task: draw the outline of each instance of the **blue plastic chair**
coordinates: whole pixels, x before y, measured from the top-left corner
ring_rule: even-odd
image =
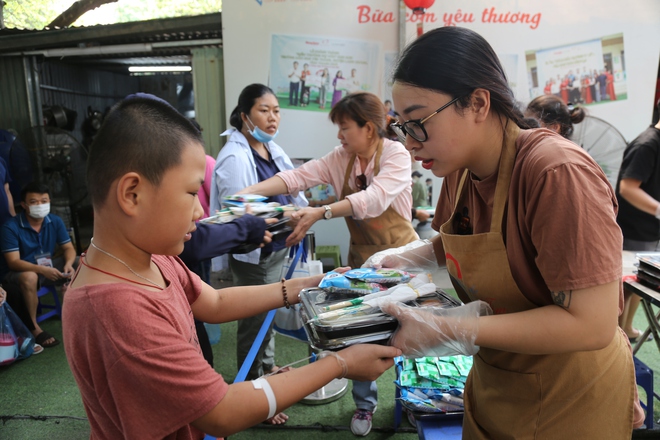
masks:
[[[61,317],[62,313],[62,309],[60,301],[58,295],[57,291],[54,286],[50,285],[44,285],[38,290],[37,295],[39,301],[37,309],[37,324],[56,315]],[[53,305],[47,304],[42,304],[41,298],[50,294],[53,298]],[[42,313],[44,309],[50,310],[49,311]]]
[[[647,429],[654,429],[653,404],[654,395],[653,374],[653,370],[652,370],[636,357],[633,356],[634,361],[637,385],[641,386],[645,390],[646,396],[646,403],[639,401],[646,412],[645,423]]]

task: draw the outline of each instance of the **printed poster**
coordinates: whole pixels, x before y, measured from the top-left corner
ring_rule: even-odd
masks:
[[[379,72],[380,48],[379,42],[308,36],[297,36],[274,34],[272,38],[269,86],[275,91],[281,108],[304,110],[308,111],[327,112],[344,96],[351,92],[362,91],[378,93],[380,78]]]

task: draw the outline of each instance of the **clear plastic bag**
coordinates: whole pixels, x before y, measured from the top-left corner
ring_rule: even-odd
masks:
[[[417,240],[403,246],[387,249],[376,253],[369,257],[362,267],[377,267],[390,268],[414,271],[431,271],[437,268],[438,264],[434,253],[433,244],[428,240]]]
[[[492,311],[489,305],[482,301],[475,301],[458,307],[448,308],[431,307],[427,308],[413,308],[400,303],[389,303],[382,306],[382,311],[395,317],[399,323],[399,327],[393,335],[390,343],[403,351],[404,357],[415,358],[427,356],[440,356],[473,355],[477,353],[479,348],[475,343],[479,329],[479,317],[491,315]]]
[[[34,349],[35,339],[32,334],[9,305],[5,301],[0,308],[0,365],[8,365],[18,360],[24,359],[28,357],[32,354]]]

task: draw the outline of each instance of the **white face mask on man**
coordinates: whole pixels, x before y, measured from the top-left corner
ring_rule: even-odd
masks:
[[[29,211],[28,214],[33,218],[38,219],[42,219],[46,217],[50,212],[50,203],[41,203],[43,204],[31,205],[28,207]]]

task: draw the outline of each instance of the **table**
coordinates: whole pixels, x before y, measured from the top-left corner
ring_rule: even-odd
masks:
[[[416,423],[418,434],[420,440],[430,440],[435,439],[450,440],[454,439],[459,440],[462,438],[462,418],[457,419],[450,419],[442,421],[433,420],[417,419]]]
[[[654,313],[652,305],[660,307],[660,292],[650,288],[636,281],[630,280],[626,280],[623,284],[625,290],[627,290],[640,296],[642,300],[641,302],[649,325],[642,335],[638,337],[638,341],[633,348],[633,354],[637,353],[641,347],[646,341],[649,334],[652,333],[659,352],[660,350],[660,312]]]

